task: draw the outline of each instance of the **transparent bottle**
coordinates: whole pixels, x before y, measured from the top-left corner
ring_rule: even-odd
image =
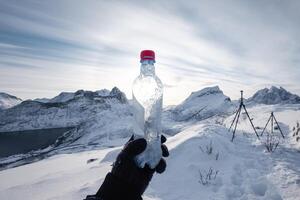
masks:
[[[140,75],[134,80],[132,90],[134,113],[135,118],[141,130],[144,134],[147,144],[146,150],[140,154],[136,158],[136,162],[139,167],[143,168],[147,163],[152,170],[158,164],[160,160],[162,155],[160,139],[161,133],[161,119],[162,109],[163,89],[163,85],[161,81],[155,74],[155,55],[154,51],[149,50],[145,50],[141,52],[141,61]]]

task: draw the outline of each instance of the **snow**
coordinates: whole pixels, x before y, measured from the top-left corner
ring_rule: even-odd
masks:
[[[231,122],[237,105],[232,103],[218,88],[213,87],[194,93],[179,106],[165,108],[163,115],[163,131],[168,134],[168,140],[166,144],[170,151],[170,155],[167,159],[167,169],[163,174],[154,176],[144,195],[144,200],[172,200],[176,199],[195,200],[201,199],[220,200],[228,199],[289,200],[299,199],[300,193],[300,145],[292,135],[293,128],[300,119],[300,104],[278,104],[274,105],[252,104],[246,107],[256,127],[263,127],[273,111],[287,139],[281,139],[279,146],[274,153],[267,152],[263,143],[264,137],[257,139],[245,114],[242,111],[234,142],[230,142],[232,133],[227,131]],[[88,109],[80,113],[80,118],[89,117],[74,135],[80,136],[78,140],[72,140],[61,147],[56,149],[39,161],[0,171],[0,199],[28,199],[32,200],[47,199],[70,200],[83,199],[86,195],[95,193],[99,188],[121,148],[135,128],[129,104],[125,100],[123,95],[115,89],[113,93],[114,98],[102,98],[97,95],[91,99],[87,98],[91,93],[80,92],[81,96],[70,100],[66,103],[75,111],[83,106]],[[204,184],[200,177],[200,173],[204,176],[211,168],[213,171],[212,179]],[[202,117],[188,118],[204,107],[209,108],[206,112],[201,113]],[[109,109],[104,109],[97,104],[95,98],[105,102]],[[18,155],[0,161],[2,163],[18,159]],[[36,102],[27,109],[29,110],[40,105]],[[178,115],[174,115],[174,110],[178,111]],[[263,129],[258,129],[259,134]],[[57,121],[63,119],[57,117]],[[91,114],[91,110],[96,112]]]
[[[167,172],[159,177],[156,177],[147,193],[151,196],[155,196],[158,191],[159,199],[281,199],[279,193],[269,180],[265,176],[267,169],[261,161],[268,159],[268,155],[261,153],[260,147],[252,145],[250,141],[239,141],[239,146],[230,142],[227,131],[224,127],[213,125],[204,125],[200,126],[196,125],[175,136],[170,142],[171,149]],[[203,172],[208,171],[210,167],[215,170],[219,171],[216,179],[211,181],[209,185],[201,185],[199,171]],[[210,143],[212,141],[213,150],[213,154],[208,154],[201,151],[199,147],[203,148]],[[215,153],[219,153],[219,157],[216,161]],[[177,191],[172,193],[169,191]],[[276,195],[277,198],[272,197]]]
[[[48,159],[20,167],[14,168],[0,172],[2,181],[0,183],[1,190],[0,199],[69,199],[83,199],[84,194],[90,192],[95,192],[89,190],[89,187],[100,184],[101,178],[99,181],[99,174],[104,174],[108,171],[110,167],[108,163],[101,164],[94,162],[87,164],[87,160],[95,157],[101,160],[110,149],[98,151],[92,151],[81,153],[67,155],[63,154],[54,156]],[[4,189],[6,192],[2,193]]]
[[[0,92],[0,110],[7,109],[13,107],[18,104],[22,102],[22,100],[14,96],[10,95],[6,93]]]

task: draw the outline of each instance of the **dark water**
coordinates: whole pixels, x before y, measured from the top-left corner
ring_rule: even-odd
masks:
[[[36,130],[17,131],[11,132],[0,132],[0,157],[5,157],[10,156],[16,154],[26,153],[30,151],[35,150],[41,149],[47,147],[55,142],[57,138],[61,136],[64,133],[72,129],[74,127],[67,127],[65,128],[40,129]]]

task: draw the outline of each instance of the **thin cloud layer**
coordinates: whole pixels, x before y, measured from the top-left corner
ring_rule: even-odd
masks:
[[[172,104],[179,103],[191,92],[200,89],[205,86],[218,85],[223,89],[226,94],[234,98],[238,97],[240,89],[244,89],[249,96],[259,88],[274,85],[280,85],[296,93],[300,94],[300,71],[299,62],[300,42],[299,1],[191,1],[187,2],[179,0],[171,1],[91,1],[87,3],[82,1],[27,1],[0,1],[0,90],[16,95],[22,98],[51,97],[62,91],[74,91],[78,89],[95,90],[116,86],[126,92],[127,96],[131,97],[131,82],[139,72],[139,52],[143,49],[154,49],[157,54],[157,73],[165,85],[165,104]]]

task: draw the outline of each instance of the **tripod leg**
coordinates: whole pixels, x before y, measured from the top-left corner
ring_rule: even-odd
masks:
[[[254,131],[258,139],[260,139],[258,134],[257,133],[257,132],[253,124],[249,115],[245,106],[244,104],[243,107],[248,117]]]
[[[232,138],[231,141],[233,142],[235,135],[236,130],[239,118],[241,110],[241,106],[240,109],[239,108],[237,115],[238,113],[235,125],[233,132]]]
[[[262,136],[267,126],[271,119],[271,116],[270,116],[261,134],[261,136]]]
[[[270,142],[270,134],[271,133],[267,132],[267,137],[266,146],[269,153],[271,151],[271,147],[269,146],[271,146],[269,140]]]
[[[271,134],[273,134],[274,126],[273,128],[274,124],[274,118],[272,113],[271,118]]]
[[[235,116],[231,124],[229,129],[228,130],[230,131],[232,127],[232,125],[233,125],[235,121],[239,111],[241,108],[241,107],[240,105],[235,114]]]
[[[283,133],[274,115],[273,116],[279,130],[281,134],[282,138],[285,138]]]

